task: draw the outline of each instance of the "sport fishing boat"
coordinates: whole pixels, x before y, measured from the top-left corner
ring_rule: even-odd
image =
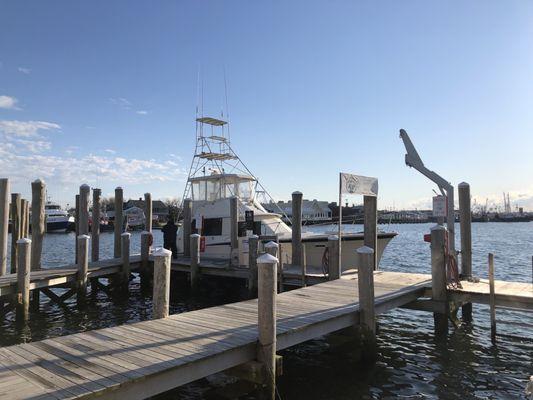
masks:
[[[258,180],[244,164],[230,146],[229,130],[226,121],[208,117],[196,118],[196,146],[185,190],[182,199],[192,199],[192,224],[191,231],[202,236],[201,254],[213,258],[231,260],[241,266],[248,266],[248,237],[253,234],[266,237],[276,237],[281,247],[282,263],[290,263],[292,256],[292,231],[290,226],[283,221],[287,218],[281,209],[279,213],[267,211],[258,199],[258,194],[272,198]],[[327,260],[327,248],[328,236],[338,232],[336,227],[330,225],[331,232],[302,232],[302,239],[307,267],[323,268]],[[363,233],[342,233],[342,270],[357,268],[356,254],[355,250],[363,245],[364,237]],[[231,242],[230,198],[236,197],[238,206],[238,254],[232,253]],[[378,232],[377,259],[379,261],[386,246],[396,233]],[[178,252],[183,252],[183,231],[181,226],[178,231]],[[253,221],[245,222],[246,216],[253,216]]]
[[[70,220],[73,219],[66,211],[62,209],[60,205],[52,202],[48,200],[45,204],[45,209],[46,231],[49,232],[66,232],[69,225]]]

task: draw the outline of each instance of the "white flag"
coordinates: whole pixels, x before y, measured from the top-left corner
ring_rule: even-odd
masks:
[[[340,194],[358,194],[372,196],[378,196],[378,179],[376,178],[356,175],[345,173],[340,173]]]

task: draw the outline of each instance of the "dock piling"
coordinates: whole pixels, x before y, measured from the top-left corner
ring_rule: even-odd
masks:
[[[89,231],[89,201],[90,187],[85,184],[81,185],[79,190],[80,194],[79,207],[79,216],[80,220],[79,225],[79,235],[88,235]]]
[[[153,216],[152,203],[152,198],[151,193],[146,193],[144,194],[145,204],[145,230],[149,232],[152,232],[152,220]]]
[[[8,245],[9,223],[9,193],[10,189],[9,180],[6,178],[2,178],[0,181],[0,276],[7,274],[7,263]]]
[[[83,302],[85,298],[86,294],[87,286],[88,264],[88,252],[90,236],[83,234],[78,236],[78,257],[77,266],[78,270],[77,275],[77,280],[76,287],[78,295],[78,301]]]
[[[278,262],[277,258],[270,254],[266,253],[261,256],[257,259],[258,271],[258,320],[259,340],[257,352],[257,358],[264,366],[267,371],[266,375],[268,379],[266,383],[267,398],[271,400],[275,400],[276,370],[276,305],[277,283],[277,266]]]
[[[29,238],[29,204],[28,200],[24,199],[21,199],[21,238]]]
[[[458,185],[459,199],[460,223],[461,249],[461,279],[469,279],[472,275],[472,246],[471,223],[471,207],[470,184],[463,182]],[[468,322],[472,321],[472,303],[467,303],[462,306],[462,315],[463,321]]]
[[[494,255],[491,253],[489,253],[488,258],[488,264],[489,286],[489,298],[490,312],[491,334],[491,340],[492,344],[496,344],[496,317],[495,296],[494,273]]]
[[[377,257],[377,197],[365,195],[363,200],[364,202],[364,245],[374,250],[373,269],[378,270]]]
[[[302,203],[303,195],[300,191],[296,191],[292,193],[292,238],[292,260],[291,262],[293,266],[303,266],[303,259],[302,230]]]
[[[163,248],[159,248],[153,253],[154,259],[154,272],[153,295],[153,319],[166,318],[169,314],[170,288],[170,268],[172,251]]]
[[[192,199],[185,199],[183,203],[183,222],[182,226],[183,234],[183,251],[185,257],[190,256],[190,240],[192,221]]]
[[[275,242],[273,241],[269,241],[271,242],[266,243],[264,247],[266,252],[266,253],[270,254],[275,257],[278,258],[278,249],[279,245]]]
[[[231,248],[230,265],[239,265],[238,258],[238,201],[237,197],[234,196],[230,198],[230,221],[231,227],[230,234]]]
[[[27,238],[20,238],[16,243],[18,260],[17,261],[17,287],[16,310],[16,318],[18,323],[24,323],[28,320],[30,297],[30,270],[31,266],[30,262],[31,258],[31,240]]]
[[[115,207],[114,228],[114,258],[121,258],[121,235],[123,231],[123,190],[120,186],[115,189],[115,197],[114,202]]]
[[[258,279],[257,261],[258,253],[258,248],[259,236],[255,235],[251,235],[248,239],[249,257],[249,267],[248,288],[250,295],[253,296],[257,293]]]
[[[92,217],[91,234],[92,240],[91,247],[91,260],[94,262],[99,260],[99,249],[100,227],[100,223],[101,215],[100,211],[101,203],[101,189],[97,188],[93,189],[92,204]]]
[[[366,245],[356,249],[358,261],[358,286],[360,315],[360,324],[364,331],[368,332],[374,337],[376,330],[375,322],[374,287],[374,279],[373,275],[374,267],[374,250]]]
[[[190,237],[190,253],[191,257],[190,272],[190,283],[192,288],[197,289],[200,278],[200,238],[201,238],[199,234],[191,234]]]
[[[41,263],[43,240],[45,229],[45,204],[46,188],[44,182],[38,179],[31,183],[32,191],[32,213],[31,217],[32,235],[31,258],[31,269],[32,271],[41,269]]]
[[[141,261],[140,272],[141,286],[145,288],[148,287],[150,273],[149,272],[149,266],[150,244],[152,241],[152,232],[142,231],[141,234]]]
[[[432,299],[436,302],[446,305],[443,309],[447,310],[446,266],[445,261],[445,238],[448,230],[443,226],[437,225],[431,228],[431,264],[432,286]],[[439,335],[448,333],[448,321],[447,314],[445,313],[434,312],[434,317],[435,333]]]
[[[337,235],[330,235],[328,238],[328,243],[327,247],[328,253],[328,280],[335,280],[340,278],[341,274],[339,259],[339,248],[338,243],[339,239]]]
[[[20,233],[21,221],[21,195],[18,193],[11,193],[11,219],[12,223],[11,238],[11,258],[10,262],[11,266],[11,273],[16,273],[17,269],[17,264],[18,260],[17,253],[17,241],[22,237]]]
[[[123,288],[127,290],[129,284],[130,272],[131,268],[130,267],[130,243],[131,235],[128,231],[121,234],[122,266],[121,283]]]
[[[76,193],[75,200],[75,217],[74,215],[75,223],[75,255],[75,261],[73,262],[77,263],[78,261],[78,237],[80,234],[79,226],[80,216],[80,195]]]

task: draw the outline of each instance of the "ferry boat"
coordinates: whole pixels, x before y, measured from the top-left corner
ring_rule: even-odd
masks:
[[[48,200],[45,204],[45,209],[46,231],[49,232],[66,232],[69,226],[69,222],[73,222],[73,219],[66,211],[62,209],[60,205],[52,202]]]
[[[196,147],[184,193],[182,199],[192,199],[192,232],[203,236],[202,255],[214,258],[231,260],[233,264],[248,266],[248,237],[253,234],[261,236],[276,236],[281,248],[282,262],[291,264],[292,254],[292,231],[290,226],[283,221],[286,217],[281,209],[279,213],[266,211],[257,197],[258,193],[271,197],[265,189],[232,149],[229,138],[229,132],[226,121],[208,117],[196,118]],[[302,232],[302,239],[307,266],[324,269],[327,258],[326,252],[328,236],[338,232],[338,227],[329,226],[331,232],[326,231],[322,233]],[[356,249],[363,245],[364,235],[360,233],[342,233],[342,270],[357,268]],[[238,254],[232,254],[230,240],[231,236],[230,197],[238,198],[238,217],[239,223]],[[377,259],[379,261],[386,246],[396,233],[378,232]],[[178,252],[183,252],[183,232],[180,226],[177,241]],[[253,230],[245,221],[245,215],[251,215],[253,211]]]

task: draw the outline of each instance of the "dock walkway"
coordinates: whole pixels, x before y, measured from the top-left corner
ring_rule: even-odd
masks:
[[[8,347],[0,348],[0,399],[66,399],[98,397],[102,399],[142,399],[255,359],[257,339],[257,299],[173,315],[162,319],[129,324]],[[341,279],[282,293],[277,296],[277,350],[283,349],[314,338],[358,323],[359,307],[356,273]],[[411,302],[422,296],[430,284],[429,275],[377,271],[375,275],[375,311],[379,314]]]

